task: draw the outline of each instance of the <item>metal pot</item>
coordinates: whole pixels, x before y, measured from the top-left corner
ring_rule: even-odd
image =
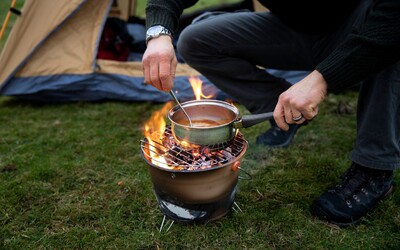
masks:
[[[273,119],[273,114],[272,112],[253,115],[245,115],[241,117],[238,109],[233,105],[224,101],[214,100],[196,100],[182,103],[182,107],[190,117],[192,122],[192,126],[189,125],[189,122],[184,113],[179,105],[173,107],[168,113],[168,117],[171,122],[171,128],[175,139],[181,142],[184,141],[193,144],[205,146],[210,146],[228,143],[234,138],[239,128],[246,128],[267,120]]]

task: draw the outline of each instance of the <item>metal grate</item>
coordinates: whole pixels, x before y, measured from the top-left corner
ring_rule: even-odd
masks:
[[[179,144],[174,138],[170,126],[167,126],[164,132],[160,137],[160,142],[154,142],[153,148],[146,139],[141,139],[141,149],[147,160],[160,167],[167,167],[178,170],[194,170],[205,169],[223,165],[237,158],[247,145],[247,142],[239,131],[238,133],[231,142],[224,144],[223,148],[219,144],[217,148],[215,145],[209,146],[197,146],[189,148],[186,148]]]

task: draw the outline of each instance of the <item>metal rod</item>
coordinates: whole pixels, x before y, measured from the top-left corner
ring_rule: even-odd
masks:
[[[189,116],[182,106],[178,99],[177,98],[172,90],[170,90],[170,94],[173,98],[175,101],[179,106],[182,110],[187,118],[189,122],[191,128],[193,126],[192,123],[192,122]]]
[[[239,176],[239,179],[247,180],[251,180],[252,179],[252,175],[243,169],[244,168],[238,167],[240,171],[241,171],[246,174],[247,177],[241,176]]]
[[[161,225],[159,229],[159,232],[161,232],[163,228],[166,217],[165,215],[164,215]]]
[[[1,29],[0,32],[0,41],[5,31],[7,25],[9,21],[11,13],[11,11],[8,11],[6,15],[6,17],[3,24]],[[13,0],[11,4],[10,9],[14,7],[16,3],[16,0]]]
[[[168,232],[174,223],[176,221],[172,221],[170,225],[167,229],[166,232]]]
[[[244,212],[243,211],[240,207],[237,202],[234,201],[234,205],[237,207],[240,212]],[[235,210],[235,209],[234,208],[234,210]]]
[[[159,229],[160,234],[161,233],[164,227],[165,226],[166,226],[165,222],[166,218],[165,214],[163,217],[162,223]],[[170,224],[166,230],[166,232],[168,232],[174,223],[176,221],[172,220],[170,223]]]

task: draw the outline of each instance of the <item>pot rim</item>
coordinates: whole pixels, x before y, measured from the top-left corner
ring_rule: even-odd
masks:
[[[187,107],[191,107],[204,105],[208,105],[221,107],[227,109],[231,111],[235,114],[235,118],[228,122],[223,124],[215,125],[217,126],[205,127],[192,127],[189,125],[185,125],[177,122],[172,119],[174,114],[182,108],[178,105],[176,105],[169,110],[168,114],[168,118],[172,124],[182,127],[190,129],[207,130],[214,128],[217,128],[226,126],[239,119],[240,119],[240,113],[239,109],[232,104],[229,103],[224,101],[209,99],[202,99],[200,100],[193,100],[185,102],[182,102],[181,104],[183,108]]]

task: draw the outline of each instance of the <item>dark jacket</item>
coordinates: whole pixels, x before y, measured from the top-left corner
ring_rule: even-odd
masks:
[[[363,26],[358,30],[354,30],[340,46],[324,60],[315,67],[324,77],[328,83],[328,89],[337,91],[352,85],[400,60],[400,0],[375,0],[372,10]],[[333,30],[345,21],[354,10],[359,0],[337,0],[333,1],[311,0],[296,1],[286,0],[259,0],[262,4],[279,17],[282,21],[295,30],[306,33],[323,35]],[[179,19],[184,9],[195,4],[198,0],[148,0],[146,10],[146,27],[160,24],[173,31],[177,29]]]

